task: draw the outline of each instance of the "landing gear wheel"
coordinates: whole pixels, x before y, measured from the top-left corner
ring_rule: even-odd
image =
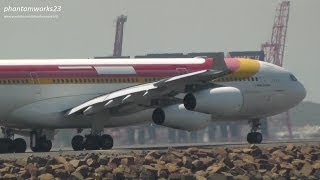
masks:
[[[52,142],[51,140],[47,140],[44,135],[43,137],[37,138],[35,144],[35,146],[32,146],[31,144],[31,150],[34,152],[49,152],[51,150],[52,146]]]
[[[12,139],[6,138],[0,138],[0,153],[13,153],[15,149],[15,147]]]
[[[13,143],[15,147],[15,152],[18,153],[24,153],[26,151],[27,147],[26,141],[25,140],[21,138],[18,138],[14,140]]]
[[[250,144],[254,144],[254,140],[253,133],[251,132],[247,134],[247,142]]]
[[[77,135],[73,137],[71,142],[73,150],[78,151],[80,151],[84,149],[84,140],[83,136],[79,135]]]
[[[102,147],[100,148],[105,150],[107,149],[111,149],[113,146],[113,139],[110,135],[106,134],[105,134],[101,136],[100,139],[99,146]]]
[[[248,143],[253,144],[260,144],[262,142],[263,138],[261,133],[259,132],[250,132],[249,134],[248,132],[247,139]]]
[[[97,135],[87,135],[86,138],[84,145],[85,149],[88,150],[98,150],[100,148],[99,145],[99,136]]]

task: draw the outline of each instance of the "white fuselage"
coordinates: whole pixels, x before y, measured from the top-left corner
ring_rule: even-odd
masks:
[[[41,73],[31,71],[30,78],[34,83],[12,83],[0,84],[0,115],[1,125],[10,127],[23,128],[47,128],[51,129],[64,128],[84,128],[91,127],[91,117],[74,119],[65,117],[65,112],[70,109],[97,96],[118,90],[127,87],[160,79],[168,76],[160,76],[155,79],[151,78],[139,79],[132,82],[125,77],[115,80],[118,82],[99,82],[81,83],[41,83],[49,80],[45,78],[41,79]],[[243,98],[243,104],[241,110],[236,114],[224,117],[212,115],[212,120],[243,120],[266,117],[283,112],[291,108],[300,102],[305,96],[305,90],[302,84],[294,79],[290,73],[284,69],[268,63],[260,62],[260,68],[258,72],[251,77],[255,80],[242,79],[214,80],[213,83],[237,88],[241,91]],[[123,126],[140,123],[151,122],[152,109],[148,109],[136,113],[113,117],[105,117],[104,126],[109,127]],[[131,71],[132,69],[128,68],[120,69],[119,67],[119,71]],[[156,77],[151,75],[146,74],[146,77]],[[95,60],[96,64],[99,61]]]

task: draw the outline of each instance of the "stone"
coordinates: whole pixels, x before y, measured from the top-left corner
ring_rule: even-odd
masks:
[[[226,175],[222,174],[213,173],[211,174],[206,178],[209,180],[228,180],[228,177]]]
[[[206,170],[206,172],[210,173],[208,174],[219,173],[223,171],[226,170],[225,165],[221,163],[217,163],[219,164],[214,164],[211,166],[209,166]]]
[[[300,152],[306,155],[310,154],[315,151],[314,150],[312,147],[311,147],[307,145],[308,146],[302,146],[300,150]]]
[[[217,154],[215,155],[222,157],[220,158],[225,158],[227,156],[227,152],[226,152],[225,148],[221,147],[218,147],[213,149],[214,154]]]
[[[121,159],[117,157],[112,157],[114,158],[110,158],[109,164],[110,163],[116,164],[116,166],[120,166],[119,165],[121,161]]]
[[[174,173],[178,171],[179,167],[175,164],[171,163],[167,163],[166,166],[168,170],[170,173]]]
[[[246,155],[244,155],[241,157],[244,162],[247,163],[251,163],[251,164],[255,163],[255,160],[253,156],[245,154]]]
[[[129,166],[134,164],[134,157],[132,156],[124,156],[126,157],[122,157],[121,162],[122,165]]]
[[[283,177],[285,177],[289,176],[289,170],[287,169],[283,169],[279,170],[278,174]]]
[[[200,170],[201,171],[196,171],[196,173],[194,173],[198,176],[206,177],[208,174],[206,171]]]
[[[141,172],[139,176],[140,179],[145,180],[150,180],[148,179],[152,180],[157,179],[157,172],[156,170],[152,170],[144,168]]]
[[[69,165],[70,164],[75,168],[76,168],[80,165],[79,164],[80,161],[76,159],[73,159],[69,161]]]
[[[51,165],[49,166],[53,169],[52,170],[60,169],[64,169],[65,167],[65,165],[63,164],[60,164],[56,165]]]
[[[35,163],[39,165],[40,167],[46,165],[48,161],[49,160],[43,157],[31,156],[30,155],[27,159],[27,164],[33,164]]]
[[[90,167],[94,167],[94,168],[98,167],[98,164],[96,160],[92,158],[88,158],[86,161],[86,164]]]
[[[100,165],[107,165],[109,161],[109,157],[105,155],[100,155],[97,160],[97,163]]]
[[[44,173],[46,174],[42,174],[39,176],[38,177],[39,180],[54,180],[55,179],[53,175],[48,173]]]
[[[179,169],[179,173],[184,174],[191,174],[191,170],[187,168],[183,167],[182,167]]]
[[[314,169],[319,170],[320,168],[320,161],[317,161],[312,165]]]
[[[195,147],[190,147],[192,148],[189,148],[185,151],[189,154],[194,154],[198,152],[199,150],[199,149]]]
[[[296,148],[293,144],[289,143],[291,144],[287,144],[286,149],[286,151],[292,151],[296,149]]]
[[[307,163],[307,161],[299,159],[294,159],[291,164],[293,165],[299,170],[302,168],[305,163]]]
[[[70,163],[66,163],[65,165],[65,169],[70,173],[71,173],[75,171],[75,167],[71,164]]]
[[[71,178],[74,180],[82,180],[85,178],[83,176],[80,172],[76,171],[71,174]]]
[[[169,175],[169,171],[166,169],[160,169],[159,171],[158,169],[157,175],[159,178],[163,178],[168,179]]]
[[[203,177],[205,176],[195,175],[196,180],[207,180],[207,178]]]
[[[303,165],[303,166],[301,170],[300,171],[301,174],[305,176],[310,176],[313,171],[313,168],[311,164],[307,162]]]
[[[185,167],[190,169],[191,167],[192,169],[192,159],[191,158],[187,156],[183,156],[182,159],[182,165]]]
[[[251,148],[245,148],[241,150],[243,151],[241,152],[248,154],[250,154],[252,150]]]
[[[54,160],[59,164],[63,164],[67,163],[66,159],[62,156],[58,156],[54,157]]]
[[[243,175],[247,173],[245,170],[240,167],[236,167],[232,168],[229,172],[233,175],[235,176],[238,175]]]
[[[83,177],[87,177],[89,173],[89,167],[86,165],[81,165],[83,166],[79,166],[75,171],[75,172],[79,172]]]
[[[29,173],[31,176],[36,177],[37,177],[38,168],[31,163],[29,164],[27,164],[25,168]]]
[[[20,170],[18,173],[18,177],[23,178],[21,179],[26,179],[30,178],[30,174],[25,170]]]
[[[63,169],[56,169],[54,172],[54,176],[59,178],[62,179],[67,179],[69,176],[69,174],[67,170]]]
[[[194,171],[203,170],[204,168],[203,162],[199,160],[194,160],[192,163],[192,168]]]
[[[182,158],[184,155],[185,154],[175,151],[171,151],[173,152],[169,152],[174,155],[178,158]]]
[[[113,174],[113,179],[120,180],[125,180],[125,177],[123,173],[118,172],[118,173]]]
[[[13,174],[6,174],[0,178],[2,179],[9,180],[13,180],[17,179],[17,176]]]
[[[25,167],[27,164],[27,160],[29,159],[25,158],[20,158],[16,160],[15,164],[21,167]]]
[[[170,174],[168,179],[171,180],[181,180],[182,178],[181,174],[173,173],[174,174]]]
[[[147,156],[150,156],[156,159],[158,159],[162,156],[161,155],[158,151],[152,151],[148,153]]]

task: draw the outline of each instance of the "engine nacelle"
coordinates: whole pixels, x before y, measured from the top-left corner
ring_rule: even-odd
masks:
[[[209,123],[211,119],[211,115],[197,112],[191,111],[186,110],[183,104],[175,104],[177,105],[172,105],[167,107],[161,108],[157,108],[153,111],[152,118],[152,119],[155,124],[173,128],[178,129],[187,130],[189,131],[201,129],[206,127]]]
[[[184,105],[187,110],[200,112],[210,114],[217,116],[225,116],[232,115],[237,113],[241,110],[243,103],[243,97],[241,92],[239,89],[232,87],[220,87],[218,88],[208,89],[193,93],[190,93],[186,94],[183,100]]]

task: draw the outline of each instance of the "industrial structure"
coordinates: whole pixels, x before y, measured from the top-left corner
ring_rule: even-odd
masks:
[[[279,6],[276,10],[276,13],[273,26],[272,31],[271,41],[269,42],[263,43],[261,46],[261,50],[265,52],[265,61],[275,64],[282,67],[283,63],[284,52],[286,43],[286,38],[288,26],[289,17],[290,1],[282,1]],[[289,138],[292,139],[292,130],[291,123],[290,114],[291,113],[287,112],[280,115],[286,120],[286,121],[289,133]]]
[[[115,36],[114,49],[113,56],[116,57],[121,57],[122,53],[123,37],[124,25],[127,20],[127,16],[123,15],[121,15],[117,17],[116,24],[116,31]]]

